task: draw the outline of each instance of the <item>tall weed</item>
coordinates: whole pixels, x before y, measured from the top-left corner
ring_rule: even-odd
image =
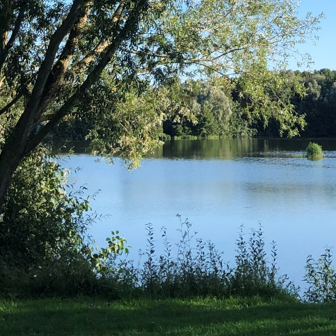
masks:
[[[272,297],[280,295],[298,296],[298,290],[287,278],[278,276],[278,269],[276,265],[277,254],[275,242],[272,243],[271,254],[271,261],[268,261],[265,249],[265,244],[261,227],[257,230],[253,230],[248,241],[244,237],[244,232],[242,227],[236,243],[235,265],[231,267],[228,263],[223,260],[223,255],[211,241],[204,241],[193,232],[191,223],[187,219],[183,221],[178,214],[180,222],[180,239],[174,246],[168,238],[167,229],[162,227],[161,234],[163,249],[163,253],[157,254],[158,249],[156,244],[153,225],[147,223],[147,243],[146,250],[140,254],[141,260],[136,268],[133,263],[128,262],[127,266],[121,273],[128,272],[132,279],[131,287],[128,292],[130,296],[134,290],[138,294],[158,298],[170,298],[203,297],[210,296],[222,298],[233,296],[255,296]],[[124,280],[118,275],[118,284],[123,285]],[[113,267],[118,269],[117,261],[113,260]]]
[[[320,257],[317,261],[310,255],[307,259],[306,264],[306,273],[304,279],[308,286],[304,294],[304,299],[309,302],[336,302],[336,273],[334,268],[332,264],[332,258],[333,256],[331,248],[326,248],[324,253]]]

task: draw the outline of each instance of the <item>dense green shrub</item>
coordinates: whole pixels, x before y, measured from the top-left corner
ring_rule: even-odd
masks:
[[[310,142],[308,145],[306,150],[307,154],[307,158],[313,160],[318,160],[322,158],[323,156],[322,147],[316,143]]]
[[[48,157],[40,150],[24,161],[17,170],[8,192],[0,219],[0,294],[25,295],[45,294],[62,295],[90,294],[98,291],[98,283],[106,268],[105,262],[111,253],[115,254],[124,249],[124,239],[112,233],[112,238],[108,238],[108,246],[97,251],[92,248],[93,242],[87,234],[88,227],[98,218],[95,214],[89,214],[89,200],[83,198],[81,189],[77,192],[67,192],[65,172],[55,160]],[[70,190],[74,187],[68,186]]]
[[[0,254],[8,263],[28,269],[46,260],[59,259],[64,251],[79,245],[81,238],[79,232],[84,234],[87,223],[83,222],[84,212],[89,209],[88,200],[80,199],[80,194],[73,193],[67,194],[65,190],[65,173],[56,162],[44,157],[43,153],[38,153],[25,160],[17,170],[9,190],[3,212],[0,240]]]

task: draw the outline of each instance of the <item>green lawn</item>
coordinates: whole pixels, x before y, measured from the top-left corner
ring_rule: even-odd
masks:
[[[319,336],[336,335],[336,304],[308,304],[279,301],[265,302],[258,298],[246,300],[240,299],[219,300],[209,299],[201,299],[184,301],[180,300],[166,300],[162,301],[144,300],[125,302],[113,302],[109,304],[103,300],[84,299],[52,299],[21,301],[0,301],[0,335],[58,335],[82,335],[86,336],[121,335],[238,335],[292,335]]]

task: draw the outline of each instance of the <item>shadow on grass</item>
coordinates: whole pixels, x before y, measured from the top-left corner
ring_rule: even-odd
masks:
[[[250,307],[242,306],[238,301],[232,302],[213,300],[178,301],[173,300],[157,301],[132,301],[128,303],[113,302],[109,307],[105,302],[82,301],[40,300],[38,301],[31,301],[14,306],[0,304],[0,323],[2,335],[138,335],[259,335],[292,335],[319,336],[336,335],[336,305],[321,304],[317,305],[296,303],[280,304],[262,304]]]

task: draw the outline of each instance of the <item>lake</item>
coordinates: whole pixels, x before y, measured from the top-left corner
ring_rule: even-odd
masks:
[[[336,140],[314,140],[323,146],[324,158],[318,161],[311,161],[297,156],[304,155],[309,140],[269,139],[239,139],[237,140],[216,140],[176,141],[166,144],[150,156],[143,160],[141,168],[131,171],[125,169],[119,159],[112,165],[96,161],[95,157],[83,154],[73,155],[62,165],[73,169],[80,167],[80,171],[70,174],[69,182],[88,187],[87,195],[92,195],[100,190],[91,206],[98,214],[109,215],[92,227],[91,232],[99,246],[105,246],[105,239],[112,230],[119,230],[132,247],[131,258],[137,260],[137,253],[140,248],[144,250],[146,245],[146,235],[145,224],[152,223],[156,231],[156,242],[161,240],[160,228],[164,226],[168,229],[168,236],[176,242],[179,236],[178,229],[180,224],[176,214],[180,214],[182,219],[187,218],[193,224],[192,231],[198,231],[197,237],[213,241],[219,250],[223,251],[225,260],[234,262],[235,242],[238,236],[240,225],[244,226],[247,239],[251,228],[257,229],[262,225],[268,251],[272,240],[277,242],[280,273],[285,273],[299,285],[303,277],[306,257],[311,253],[316,258],[323,253],[326,246],[335,247],[336,225]]]

